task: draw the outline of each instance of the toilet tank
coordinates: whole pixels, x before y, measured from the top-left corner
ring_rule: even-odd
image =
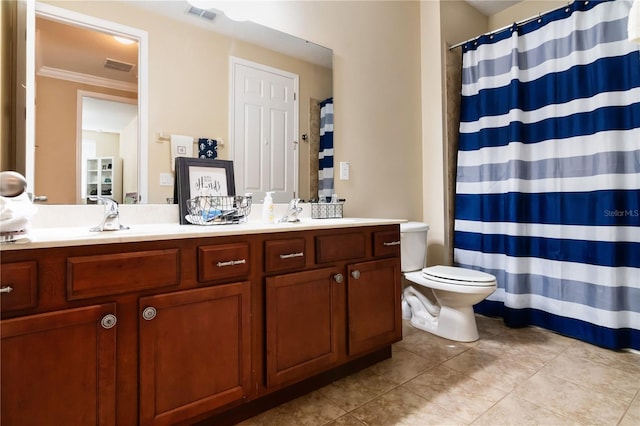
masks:
[[[401,266],[402,272],[418,271],[425,267],[426,263],[426,258],[427,236],[429,229],[427,224],[419,222],[408,222],[400,224],[401,242]]]

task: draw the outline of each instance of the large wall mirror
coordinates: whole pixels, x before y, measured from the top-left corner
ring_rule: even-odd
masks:
[[[250,22],[234,22],[217,11],[205,11],[194,8],[185,1],[98,1],[94,2],[47,1],[34,4],[35,49],[34,90],[36,101],[33,130],[27,129],[25,137],[34,136],[34,195],[46,195],[51,204],[69,204],[86,203],[89,195],[109,195],[121,202],[164,203],[173,195],[172,169],[171,144],[165,139],[172,134],[215,138],[225,142],[218,150],[218,159],[234,159],[230,143],[230,57],[239,58],[296,74],[299,78],[298,109],[298,197],[313,198],[317,173],[317,144],[317,103],[332,96],[332,52],[328,49]],[[135,43],[121,45],[112,35],[123,36]],[[55,17],[60,9],[69,12],[74,19]],[[82,15],[94,18],[93,23],[80,23]],[[12,151],[18,154],[23,147],[17,146]],[[82,64],[91,59],[94,64]]]

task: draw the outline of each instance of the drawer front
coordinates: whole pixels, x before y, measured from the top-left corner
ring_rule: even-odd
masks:
[[[304,238],[269,241],[265,241],[265,271],[270,272],[287,270],[303,268],[305,266],[307,254],[305,250],[306,243]]]
[[[201,282],[233,278],[242,278],[247,276],[250,272],[250,248],[247,242],[224,244],[210,246],[202,246],[198,248],[198,278]]]
[[[168,249],[100,255],[73,257],[67,258],[67,296],[69,300],[83,299],[92,297],[124,293],[147,289],[180,285],[180,257],[178,249]]]
[[[400,256],[400,235],[399,230],[395,231],[382,231],[373,233],[373,252],[374,256]]]
[[[0,293],[1,309],[3,312],[23,309],[33,308],[37,306],[37,297],[38,293],[37,280],[37,263],[33,261],[4,264],[0,267],[0,280],[2,293]]]
[[[324,235],[316,237],[316,259],[318,263],[323,263],[347,260],[359,259],[364,257],[366,252],[365,233],[359,232],[346,233],[333,235]]]

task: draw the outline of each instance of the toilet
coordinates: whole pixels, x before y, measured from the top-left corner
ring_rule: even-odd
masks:
[[[408,319],[414,327],[451,340],[463,342],[476,341],[479,337],[473,309],[473,305],[479,303],[494,292],[497,287],[496,279],[493,275],[483,272],[464,268],[438,265],[425,268],[426,262],[427,236],[429,229],[428,224],[417,222],[400,223],[401,241],[401,268],[407,282],[402,295],[402,308],[403,318]]]

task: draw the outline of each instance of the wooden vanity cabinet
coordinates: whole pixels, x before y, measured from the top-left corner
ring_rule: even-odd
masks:
[[[10,281],[16,289],[13,300],[2,294],[0,418],[3,424],[20,425],[138,425],[211,424],[230,424],[390,356],[392,343],[401,338],[400,308],[399,231],[397,224],[339,229],[328,229],[80,246],[2,251],[2,285]]]
[[[336,268],[323,268],[266,278],[266,338],[267,386],[272,387],[304,378],[326,369],[335,364],[339,357],[338,346],[340,338],[344,335],[341,325],[344,316],[340,310],[341,287],[342,283],[341,279],[336,280]]]
[[[333,231],[319,232],[307,238],[312,239],[315,250],[315,262],[311,265],[314,269],[267,277],[265,281],[266,327],[266,383],[271,388],[302,380],[314,374],[342,364],[351,359],[392,344],[402,338],[402,330],[400,308],[400,271],[399,248],[395,242],[399,240],[399,229],[372,232],[367,229],[356,229],[337,233]],[[288,249],[284,242],[278,245],[286,252],[297,252],[293,248]],[[266,269],[268,273],[272,262],[267,262]],[[375,259],[361,262],[351,262],[361,259]]]
[[[138,301],[141,314],[140,327],[140,425],[170,425],[183,421],[245,398],[250,389],[251,374],[250,315],[250,282],[235,283],[144,297]]]
[[[103,304],[19,317],[2,321],[0,326],[1,340],[1,415],[2,425],[115,425],[116,401],[116,354],[115,303]]]
[[[346,287],[347,291],[348,333],[348,356],[356,356],[363,353],[392,344],[402,339],[401,304],[401,281],[400,260],[395,258],[351,264],[347,266],[347,280]]]

